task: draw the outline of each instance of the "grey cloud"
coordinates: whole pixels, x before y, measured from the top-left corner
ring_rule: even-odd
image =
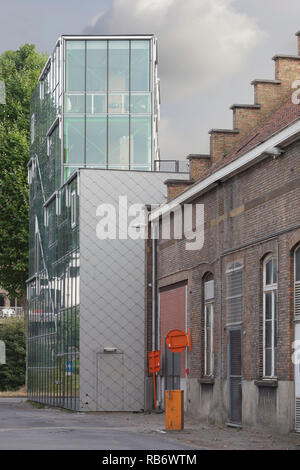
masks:
[[[160,135],[160,143],[163,158],[181,158],[191,151],[202,151],[199,146],[207,146],[206,123],[211,112],[204,113],[201,96],[207,107],[211,107],[206,95],[215,96],[224,79],[233,78],[243,71],[252,52],[265,36],[257,25],[256,21],[245,13],[236,11],[232,0],[129,0],[113,0],[109,8],[96,20],[92,18],[90,25],[85,28],[84,33],[91,34],[109,34],[155,33],[159,40],[159,74],[161,79],[162,101]],[[203,136],[198,135],[202,127]]]

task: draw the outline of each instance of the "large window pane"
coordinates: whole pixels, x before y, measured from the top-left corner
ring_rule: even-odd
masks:
[[[267,262],[266,267],[266,276],[265,281],[266,285],[268,285],[272,284],[272,273],[273,267],[272,262],[273,264],[273,259],[269,259],[271,260]]]
[[[97,92],[99,93],[87,93],[86,96],[86,113],[89,114],[106,114],[107,112],[107,94],[105,93],[101,93]]]
[[[109,91],[129,91],[129,41],[120,41],[116,40],[114,41],[109,41]]]
[[[151,112],[151,94],[149,93],[131,93],[130,100],[130,112],[133,113],[141,113],[145,114]]]
[[[109,95],[108,100],[108,113],[122,114],[130,112],[129,111],[129,93],[114,93]]]
[[[73,113],[75,114],[80,113],[84,113],[84,93],[65,93],[65,100],[64,106],[65,104],[64,112],[67,113]]]
[[[268,348],[266,348],[265,351],[265,376],[268,377],[272,376],[272,349]]]
[[[83,115],[79,117],[65,117],[64,126],[64,143],[65,163],[69,165],[76,164],[84,164],[84,120]]]
[[[109,168],[125,168],[125,169],[129,167],[129,118],[121,116],[117,116],[113,117],[109,117],[108,124],[108,162]]]
[[[135,169],[146,170],[150,169],[151,165],[151,117],[132,117],[130,125],[131,139],[130,143],[131,147],[131,169]]]
[[[272,317],[272,292],[269,292],[265,294],[265,318],[267,319],[271,319]]]
[[[131,43],[131,90],[136,91],[149,91],[150,87],[150,41],[140,41],[142,40],[134,41],[134,39]]]
[[[87,165],[92,165],[99,166],[103,168],[106,167],[106,156],[107,126],[107,121],[106,117],[87,117],[86,124],[86,161]]]
[[[66,91],[84,91],[85,85],[85,41],[67,41],[66,44]]]
[[[86,65],[87,69],[86,78],[86,91],[107,91],[107,41],[87,41],[86,58]]]

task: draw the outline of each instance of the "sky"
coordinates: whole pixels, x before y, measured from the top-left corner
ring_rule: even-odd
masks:
[[[300,0],[201,0],[19,0],[0,0],[0,53],[8,49],[16,49],[26,42],[35,44],[41,52],[51,53],[57,38],[62,34],[120,34],[153,33],[157,35],[159,43],[159,74],[161,81],[161,116],[159,137],[162,159],[184,159],[189,153],[209,153],[208,131],[212,128],[232,128],[232,112],[229,108],[232,104],[253,103],[253,90],[250,82],[256,78],[274,79],[274,63],[271,58],[277,53],[297,54],[296,32],[300,30]]]

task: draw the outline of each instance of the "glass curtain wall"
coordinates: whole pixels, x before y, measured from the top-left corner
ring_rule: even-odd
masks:
[[[77,182],[76,178],[61,187],[61,149],[60,122],[62,91],[60,81],[60,52],[58,44],[31,99],[31,122],[33,127],[31,137],[31,157],[28,167],[29,197],[29,279],[27,285],[27,293],[29,310],[28,327],[28,398],[34,401],[78,410],[79,390],[79,280],[80,270],[78,226],[79,216],[78,212],[79,204],[75,205],[77,213],[72,215],[70,193],[77,197]],[[79,69],[77,75],[68,85],[76,91],[80,86]],[[75,136],[78,131],[77,122],[74,118],[70,123],[70,128]],[[80,68],[75,60],[73,66]]]
[[[66,60],[66,84],[64,110],[64,149],[65,179],[69,176],[73,170],[79,166],[115,169],[151,170],[152,136],[150,61],[150,40],[67,40],[65,48]]]

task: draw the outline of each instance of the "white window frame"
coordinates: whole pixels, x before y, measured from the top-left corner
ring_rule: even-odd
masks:
[[[28,166],[28,185],[31,185],[34,174],[34,165],[32,160],[31,160]]]
[[[214,313],[214,279],[208,281],[204,281],[204,376],[209,377],[213,376],[214,372],[214,365],[213,344],[214,346],[213,337]],[[209,365],[207,359],[208,347],[208,338],[207,331],[208,327],[207,322],[207,310],[210,309],[210,349],[209,354],[210,352],[210,363]],[[210,285],[207,284],[210,283]]]
[[[40,80],[39,86],[40,96],[40,100],[44,100],[44,91],[45,87],[44,80]]]
[[[35,139],[35,114],[33,113],[31,117],[31,123],[30,132],[31,144],[33,144]]]
[[[49,158],[51,151],[51,135],[47,136],[47,155]]]
[[[278,293],[278,264],[277,265],[277,270],[276,274],[277,278],[276,282],[273,282],[273,262],[272,265],[272,284],[266,284],[266,266],[270,261],[278,263],[277,259],[277,258],[274,254],[270,254],[272,255],[267,256],[263,264],[263,378],[276,378],[275,369],[275,328],[275,322],[277,321],[276,314],[277,316],[278,305],[274,304],[279,301],[277,297]],[[266,374],[266,321],[271,321],[271,374],[269,375]],[[271,320],[266,320],[266,296],[268,293],[272,293],[271,316]]]
[[[77,224],[77,203],[76,190],[72,190],[71,193],[71,199],[70,203],[71,207],[71,227],[74,228]]]
[[[48,206],[45,206],[44,209],[44,227],[48,227],[49,225],[49,211]]]
[[[61,215],[61,193],[59,190],[56,194],[56,215],[59,216]]]
[[[299,313],[297,313],[297,310],[299,310],[299,305],[297,309],[296,302],[297,301],[296,294],[296,290],[297,286],[300,286],[300,280],[297,281],[296,278],[296,255],[299,250],[300,252],[300,245],[296,247],[296,248],[294,251],[294,316],[296,320],[297,316],[299,320]]]

